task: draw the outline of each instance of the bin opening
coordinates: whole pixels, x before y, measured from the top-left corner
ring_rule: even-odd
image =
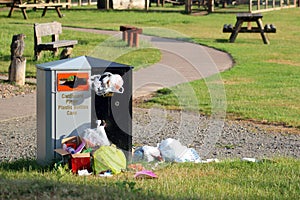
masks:
[[[89,85],[88,81],[89,77],[88,73],[60,73],[58,74],[57,75],[57,90],[60,91],[76,91],[87,90],[89,89]]]
[[[119,74],[113,74],[109,72],[106,72],[101,75],[100,74],[91,76],[90,83],[90,88],[92,88],[98,96],[112,96],[114,92],[115,93],[122,93],[125,91],[124,90],[123,86],[124,82],[122,78]]]

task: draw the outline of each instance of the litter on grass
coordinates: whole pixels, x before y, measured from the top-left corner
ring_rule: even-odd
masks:
[[[140,147],[135,150],[133,156],[133,161],[135,162],[144,161],[149,162],[156,161],[177,162],[191,162],[200,163],[201,159],[195,149],[191,148],[189,148],[181,144],[178,140],[170,138],[169,138],[165,140],[164,140],[159,144],[155,147],[147,146]]]
[[[153,172],[149,170],[141,170],[143,171],[136,172],[134,176],[136,178],[158,178],[158,176]]]

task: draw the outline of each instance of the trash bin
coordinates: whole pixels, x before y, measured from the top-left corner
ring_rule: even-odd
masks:
[[[56,157],[54,149],[61,148],[61,140],[64,138],[78,135],[86,129],[96,127],[96,120],[104,120],[106,123],[106,129],[107,135],[113,144],[125,151],[127,157],[131,154],[132,140],[132,83],[132,67],[113,62],[85,56],[50,62],[37,65],[37,159],[40,164],[47,164]],[[98,95],[91,87],[91,75],[97,75],[102,76],[105,72],[120,75],[124,82],[122,93],[107,92],[109,93]]]

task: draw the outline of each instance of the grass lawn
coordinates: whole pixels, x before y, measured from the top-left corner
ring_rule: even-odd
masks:
[[[0,199],[179,199],[288,199],[297,199],[300,195],[300,161],[291,159],[274,159],[276,160],[253,163],[238,161],[226,161],[218,163],[200,164],[193,164],[189,163],[181,164],[169,164],[154,171],[158,175],[158,179],[135,179],[132,172],[127,172],[108,178],[103,178],[94,176],[84,177],[75,176],[70,173],[65,171],[62,167],[50,170],[42,170],[31,161],[19,161],[15,163],[0,163],[0,184],[1,188]]]
[[[300,33],[299,8],[282,10],[263,13],[263,23],[275,24],[277,28],[277,33],[268,35],[271,45],[264,45],[259,34],[239,34],[235,43],[228,43],[229,33],[222,33],[223,23],[235,24],[235,14],[217,13],[203,16],[191,15],[185,15],[180,12],[166,12],[100,11],[93,7],[75,8],[61,11],[65,14],[65,18],[57,18],[55,11],[49,11],[44,18],[40,18],[41,12],[28,11],[29,20],[23,20],[21,12],[16,11],[12,18],[6,18],[8,11],[0,11],[1,40],[0,45],[4,48],[0,48],[0,73],[7,73],[9,62],[9,46],[13,34],[22,33],[27,34],[25,55],[27,59],[27,76],[35,76],[35,61],[33,61],[33,36],[32,24],[53,21],[54,18],[65,26],[90,28],[97,29],[118,30],[120,25],[128,24],[142,27],[145,34],[154,34],[160,36],[180,38],[185,37],[199,43],[225,51],[231,54],[236,64],[231,70],[221,73],[222,80],[225,88],[227,108],[227,115],[232,118],[249,119],[261,122],[278,124],[295,127],[300,127],[300,107],[298,103],[300,89],[299,85],[300,75],[300,55],[299,41]],[[143,67],[156,62],[161,58],[159,51],[150,47],[146,48],[130,50],[121,42],[107,40],[108,36],[82,32],[65,30],[60,38],[77,39],[79,43],[74,50],[74,56],[85,55],[92,55],[96,52],[101,55],[111,51],[105,49],[112,44],[114,52],[117,48],[117,53],[109,53],[115,61],[135,66],[137,71],[139,66]],[[199,103],[198,110],[207,114],[211,114],[211,98],[207,88],[207,80],[201,80],[186,84],[192,85]],[[160,95],[150,101],[171,107],[178,106],[174,101],[174,94]],[[47,54],[40,62],[56,59]]]

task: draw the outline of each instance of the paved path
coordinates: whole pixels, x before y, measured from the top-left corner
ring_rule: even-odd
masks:
[[[161,50],[162,54],[162,58],[160,62],[146,68],[135,71],[133,75],[133,84],[134,98],[135,98],[150,94],[161,88],[174,86],[181,83],[203,78],[220,72],[230,68],[233,64],[231,57],[225,53],[211,48],[187,42],[170,39],[142,35],[140,40],[147,40],[155,47]],[[35,114],[36,110],[36,101],[35,94],[29,94],[31,95],[19,96],[7,99],[0,99],[0,109],[1,113],[0,117],[0,121],[19,117],[29,115]],[[85,29],[80,29],[76,28],[76,31],[85,31],[116,36],[121,36],[120,32]],[[65,28],[71,30],[75,28]]]

